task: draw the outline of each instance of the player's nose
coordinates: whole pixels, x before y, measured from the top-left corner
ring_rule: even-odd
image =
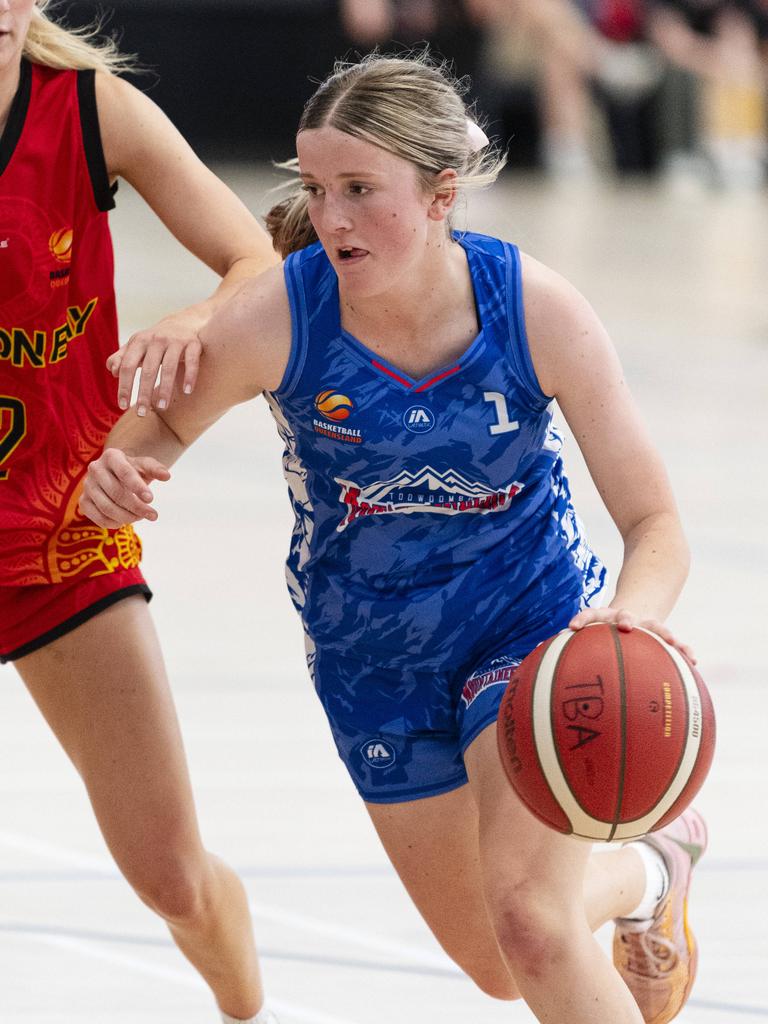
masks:
[[[330,232],[340,232],[349,231],[352,227],[352,221],[348,207],[344,200],[338,197],[327,195],[326,200],[323,206],[322,216],[325,229]]]

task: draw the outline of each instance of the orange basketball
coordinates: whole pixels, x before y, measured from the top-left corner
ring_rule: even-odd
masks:
[[[49,240],[49,247],[52,255],[61,262],[70,262],[72,253],[73,233],[72,229],[62,229],[53,233]]]
[[[506,773],[517,794],[536,817],[556,830],[592,841],[629,840],[664,826],[686,808],[700,788],[710,768],[715,746],[715,717],[708,691],[699,674],[678,651],[644,628],[622,633],[614,624],[593,624],[579,631],[566,630],[539,645],[515,671],[505,692],[498,718],[499,751]]]
[[[326,418],[336,421],[347,419],[353,409],[353,404],[347,396],[335,392],[331,389],[322,392],[317,395],[315,401],[315,408]]]

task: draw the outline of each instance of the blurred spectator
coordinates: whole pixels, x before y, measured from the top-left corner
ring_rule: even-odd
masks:
[[[405,48],[428,46],[433,55],[450,61],[454,74],[459,78],[467,74],[474,83],[482,36],[467,0],[338,0],[339,21],[349,43],[360,53],[367,52],[378,46],[383,52],[398,52]]]
[[[396,38],[406,41],[429,38],[436,33],[441,15],[439,0],[340,0],[340,14],[343,28],[351,40],[368,48]]]
[[[764,182],[766,169],[766,98],[768,35],[768,4],[763,0],[653,0],[648,21],[649,36],[669,61],[673,69],[670,80],[690,89],[693,82],[695,99],[685,124],[674,114],[681,106],[674,91],[667,106],[667,169],[670,176],[708,175],[714,183],[727,188],[755,188]]]
[[[350,40],[365,49],[394,42],[408,45],[420,42],[428,42],[438,48],[443,41],[458,43],[462,33],[471,28],[471,20],[467,15],[467,0],[339,0],[339,12],[342,26]],[[455,55],[445,51],[444,56],[451,58]]]
[[[597,167],[595,138],[607,135],[601,125],[606,123],[613,146],[613,161],[620,170],[649,169],[652,164],[654,104],[663,68],[655,49],[644,40],[645,6],[642,0],[467,0],[468,7],[487,24],[490,75],[497,80],[484,89],[487,96],[520,71],[511,65],[523,55],[523,73],[533,77],[541,119],[540,158],[549,175],[561,179],[582,179],[594,177]],[[511,61],[499,57],[500,52],[513,55]],[[506,37],[506,45],[500,42],[500,36]]]

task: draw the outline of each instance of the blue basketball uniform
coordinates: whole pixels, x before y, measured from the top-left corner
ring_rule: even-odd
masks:
[[[520,255],[514,246],[486,236],[464,233],[453,236],[467,256],[481,331],[459,360],[416,381],[341,328],[337,277],[320,243],[288,256],[284,269],[292,317],[292,348],[281,386],[266,396],[285,446],[284,469],[296,518],[286,570],[289,589],[305,628],[310,669],[341,755],[362,795],[371,802],[397,802],[445,792],[466,782],[462,756],[470,742],[494,719],[511,670],[536,644],[565,626],[574,613],[594,600],[605,583],[605,568],[590,549],[572,505],[560,455],[562,440],[551,424],[551,400],[538,385],[527,344],[522,301]]]

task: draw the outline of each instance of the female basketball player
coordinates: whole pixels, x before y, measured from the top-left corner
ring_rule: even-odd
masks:
[[[688,554],[667,477],[628,393],[615,352],[592,309],[561,277],[500,240],[448,230],[459,189],[492,181],[501,164],[445,74],[424,61],[375,57],[336,70],[305,107],[296,142],[303,188],[270,213],[269,226],[286,263],[245,286],[200,332],[206,358],[194,396],[156,415],[122,417],[87,477],[81,508],[105,529],[155,516],[149,487],[225,409],[265,391],[285,446],[285,468],[297,517],[288,564],[289,588],[305,625],[309,665],[337,745],[389,855],[411,896],[444,948],[484,991],[504,1000],[522,995],[540,1021],[585,1024],[665,1023],[678,1013],[694,980],[695,946],[682,922],[693,858],[706,843],[702,822],[692,811],[655,837],[594,858],[587,847],[540,824],[518,801],[499,767],[494,722],[511,669],[540,641],[563,628],[610,620],[626,631],[641,623],[676,644],[664,622],[687,576]],[[550,410],[556,396],[626,545],[615,594],[607,608],[590,608],[604,584],[604,568],[589,548],[571,503]],[[604,958],[590,931],[616,917],[615,970]]]
[[[196,329],[241,281],[274,262],[268,239],[239,201],[201,164],[157,107],[113,72],[124,64],[112,47],[68,32],[47,19],[34,0],[0,0],[0,573],[0,658],[14,661],[22,679],[83,778],[102,832],[120,868],[143,900],[165,918],[179,947],[208,982],[223,1012],[244,1020],[259,1012],[263,998],[247,903],[241,884],[231,870],[204,850],[199,833],[182,745],[160,653],[146,605],[149,593],[139,568],[140,545],[131,528],[97,529],[76,511],[83,473],[120,413],[115,388],[102,366],[117,344],[112,255],[106,211],[113,206],[111,183],[120,175],[133,184],[184,245],[224,277],[213,299],[168,319],[135,341],[143,349],[159,342],[171,357],[156,399],[167,403],[180,356],[189,388],[194,382],[197,351]],[[156,374],[147,365],[140,404],[148,406]]]

